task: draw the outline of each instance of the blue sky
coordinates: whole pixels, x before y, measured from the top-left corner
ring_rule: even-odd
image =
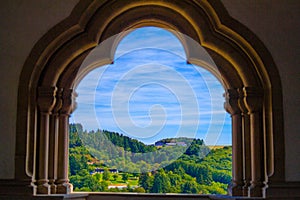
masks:
[[[81,123],[86,130],[92,130],[103,129],[118,132],[149,144],[163,138],[174,137],[195,137],[204,139],[206,144],[213,145],[224,145],[231,144],[231,127],[230,118],[223,108],[223,96],[224,90],[220,82],[208,71],[198,66],[187,64],[184,50],[179,40],[171,33],[163,29],[151,27],[144,27],[133,31],[125,37],[120,42],[115,53],[114,63],[110,65],[100,66],[86,75],[76,89],[78,96],[76,100],[78,105],[70,120],[71,123]]]

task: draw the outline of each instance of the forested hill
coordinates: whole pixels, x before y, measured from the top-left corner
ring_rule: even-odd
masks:
[[[115,145],[120,146],[118,147],[123,147],[125,151],[129,151],[135,153],[142,153],[151,152],[157,149],[152,145],[146,145],[143,143],[139,141],[115,132],[111,132],[106,130],[103,130],[102,132],[107,138],[107,139]]]
[[[95,132],[93,131],[89,132],[83,131],[83,128],[81,124],[70,124],[71,141],[77,137],[71,137],[74,136],[79,136],[77,139],[79,138],[84,141],[85,145],[90,145],[91,141],[87,139],[87,135],[91,136],[92,135],[100,137],[94,138],[96,140],[106,140],[119,147],[122,147],[126,151],[134,153],[144,153],[156,151],[157,147],[164,146],[175,146],[173,145],[182,146],[193,146],[187,150],[187,155],[196,154],[192,151],[201,147],[199,146],[205,146],[203,139],[197,139],[184,137],[174,138],[168,138],[162,139],[158,141],[153,145],[147,145],[142,142],[119,133],[105,130],[98,130]],[[74,142],[70,141],[72,145]],[[91,145],[94,146],[96,145]]]
[[[95,147],[95,143],[100,145],[103,141],[108,141],[117,146],[120,147],[124,148],[125,151],[127,151],[135,153],[142,153],[151,152],[157,149],[152,145],[146,145],[143,143],[135,139],[133,139],[129,137],[116,132],[113,132],[105,130],[90,131],[90,132],[83,131],[83,128],[81,124],[70,124],[70,132],[71,140],[70,144],[74,143],[75,137],[77,141],[79,137],[80,139],[86,145]],[[89,139],[93,136],[95,137],[93,137],[95,141],[93,142]]]
[[[115,132],[105,131],[83,131],[82,124],[70,124],[69,145],[69,166],[70,181],[73,185],[75,191],[108,191],[170,193],[187,193],[210,194],[226,194],[226,188],[231,179],[231,147],[227,147],[211,150],[207,147],[201,139],[181,138],[169,138],[158,141],[153,145],[146,145],[139,141]]]

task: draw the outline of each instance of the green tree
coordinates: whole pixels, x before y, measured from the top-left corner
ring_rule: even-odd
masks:
[[[108,183],[105,181],[101,181],[100,184],[101,189],[98,191],[102,191],[102,192],[107,190],[108,188]]]
[[[192,156],[190,155],[194,155],[198,156],[200,151],[200,145],[196,144],[191,144],[188,149],[187,149],[185,154],[189,155]]]
[[[88,170],[86,169],[81,169],[80,172],[79,170],[77,174],[82,177],[88,176],[89,174]]]
[[[171,171],[169,171],[167,175],[168,175],[169,179],[170,179],[171,187],[169,192],[174,193],[179,193],[181,192],[181,188],[180,187],[182,183],[183,179],[182,181],[182,176],[178,174],[174,173]]]
[[[184,193],[195,193],[193,194],[199,193],[199,188],[198,184],[194,181],[188,181],[184,183],[181,188],[181,192]]]
[[[229,184],[231,181],[231,176],[230,172],[223,170],[214,170],[213,169],[212,174],[213,181],[222,183],[227,184]]]
[[[102,180],[101,179],[101,175],[99,173],[95,173],[97,174],[94,174],[94,178],[98,181]]]
[[[129,177],[129,174],[127,173],[123,173],[122,175],[122,179],[124,182],[128,182],[127,181]]]
[[[169,177],[166,174],[162,168],[160,171],[155,174],[152,189],[151,187],[151,192],[154,193],[166,193],[170,191],[171,184],[170,181]]]
[[[103,180],[107,181],[110,180],[111,175],[108,169],[104,169],[103,176],[102,175]]]
[[[82,177],[78,175],[72,175],[74,176],[70,176],[70,181],[72,184],[74,188],[74,191],[78,191],[79,189],[83,187],[83,177]]]
[[[69,157],[70,174],[72,177],[72,175],[76,175],[77,171],[79,171],[81,169],[81,165],[79,161],[76,159],[75,155],[72,155],[72,153]]]
[[[133,192],[142,193],[146,193],[145,189],[142,187],[136,187],[138,188],[134,188],[133,191]]]
[[[178,176],[184,177],[185,171],[181,166],[179,167],[174,169],[174,173],[180,175]]]
[[[199,166],[197,169],[197,174],[198,174],[196,178],[197,182],[200,184],[210,185],[213,180],[212,178],[212,174],[211,170],[210,170],[205,166]]]
[[[114,175],[113,173],[113,177],[115,181],[117,180],[119,176],[118,175],[116,172]]]
[[[150,192],[151,187],[152,189],[153,183],[153,177],[148,175],[150,174],[148,173],[142,173],[141,175],[140,173],[139,181],[139,185],[144,188],[146,192]]]
[[[90,191],[100,191],[102,189],[100,184],[99,181],[96,180],[96,178],[90,175],[86,176],[85,176],[83,180],[84,180],[83,188],[84,187],[86,187],[90,189]]]

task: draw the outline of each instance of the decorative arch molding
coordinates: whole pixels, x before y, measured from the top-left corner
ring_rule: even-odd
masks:
[[[107,39],[115,35],[134,28],[151,25],[169,29],[175,32],[187,35],[204,47],[213,59],[219,70],[226,89],[224,108],[232,115],[233,155],[233,177],[232,184],[229,189],[230,194],[236,196],[267,196],[272,189],[273,184],[284,182],[285,178],[284,169],[284,145],[281,83],[277,69],[270,54],[260,40],[249,30],[241,24],[230,17],[221,3],[216,0],[153,0],[149,1],[139,0],[124,1],[118,0],[105,0],[101,1],[81,0],[74,9],[69,17],[54,27],[39,40],[32,50],[24,65],[19,84],[18,103],[15,179],[21,181],[32,194],[44,194],[71,193],[72,187],[68,181],[68,119],[74,108],[76,95],[73,89],[77,74],[80,66],[90,51]],[[190,46],[189,42],[179,37],[187,53],[187,61],[194,64],[199,64],[202,59],[198,57],[197,50]],[[118,41],[113,41],[103,52],[103,63],[109,63],[113,61],[114,49]]]

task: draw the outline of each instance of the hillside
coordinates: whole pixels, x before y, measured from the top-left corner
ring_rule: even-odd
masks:
[[[118,133],[107,131],[108,130],[100,131],[101,130],[87,132],[83,130],[81,124],[70,124],[70,154],[69,158],[70,168],[70,182],[73,184],[75,191],[113,191],[167,193],[190,193],[213,194],[225,194],[227,185],[231,182],[231,147],[218,148],[210,150],[201,139],[183,138],[167,138],[156,142],[155,145],[146,145],[141,142]]]

